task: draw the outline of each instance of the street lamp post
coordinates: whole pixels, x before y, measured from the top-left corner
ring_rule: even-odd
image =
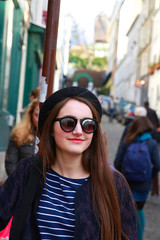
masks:
[[[50,0],[48,1],[47,20],[45,38],[44,54],[42,72],[41,84],[40,97],[40,108],[45,100],[52,94],[53,90],[54,77],[56,61],[56,50],[57,44],[58,26],[59,20],[60,4],[60,0]],[[38,130],[37,135],[40,140],[40,135]],[[40,145],[39,148],[38,152],[40,155]]]
[[[60,0],[49,0],[48,4],[47,19],[46,29],[45,40],[44,55],[42,71],[42,75],[41,98],[42,102],[52,94],[53,90],[54,75],[55,71],[56,53],[57,40],[58,30],[59,17],[60,5]],[[45,89],[42,88],[45,86]],[[47,86],[44,85],[46,84]]]

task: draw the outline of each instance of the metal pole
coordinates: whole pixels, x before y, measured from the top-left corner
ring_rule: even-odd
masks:
[[[59,15],[60,7],[60,0],[49,0],[48,4],[47,19],[46,31],[45,38],[45,42],[44,55],[42,73],[42,82],[41,89],[42,87],[40,102],[44,102],[46,98],[47,98],[52,94],[53,90],[54,75],[55,71],[56,55],[57,38],[58,32]]]
[[[52,94],[53,90],[54,75],[55,71],[56,59],[56,50],[57,44],[58,26],[59,20],[60,4],[60,0],[50,0],[48,1],[47,20],[45,37],[45,41],[44,54],[42,72],[41,84],[40,99],[40,108],[45,100]],[[38,130],[37,135],[40,140],[40,135]],[[39,152],[40,154],[40,148],[39,150],[38,154]]]

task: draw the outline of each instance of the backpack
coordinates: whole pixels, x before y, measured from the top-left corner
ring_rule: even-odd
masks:
[[[124,156],[122,164],[122,173],[125,177],[127,181],[132,182],[143,182],[148,180],[152,178],[152,164],[150,154],[147,146],[145,141],[141,142],[136,142],[129,145]]]

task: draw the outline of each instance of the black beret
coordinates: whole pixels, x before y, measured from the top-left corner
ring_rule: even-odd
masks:
[[[79,87],[75,87],[73,86],[71,87],[67,87],[59,90],[50,95],[43,104],[40,110],[38,122],[38,128],[40,133],[41,133],[44,123],[52,108],[58,103],[68,97],[70,97],[79,96],[88,100],[94,105],[101,119],[102,115],[102,110],[101,105],[99,101],[96,96],[92,92],[87,89]]]

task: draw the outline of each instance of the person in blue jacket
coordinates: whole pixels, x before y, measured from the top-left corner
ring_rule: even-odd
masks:
[[[115,240],[137,240],[136,221],[136,212],[133,199],[127,183],[124,177],[117,170],[112,170],[107,160],[106,152],[100,125],[102,114],[101,106],[97,98],[93,93],[86,89],[78,87],[67,87],[52,94],[43,104],[40,110],[38,125],[39,132],[41,137],[40,142],[40,154],[20,161],[16,169],[7,180],[0,188],[0,230],[6,226],[12,216],[13,217],[10,235],[10,239],[23,240],[72,240],[89,240],[87,239],[102,240],[106,239]],[[35,177],[30,187],[31,176]],[[22,208],[25,198],[27,198],[26,205]]]
[[[152,188],[152,181],[160,170],[160,162],[159,149],[157,141],[153,139],[151,134],[153,130],[153,127],[150,121],[147,117],[141,117],[137,118],[131,123],[129,128],[124,139],[120,145],[117,152],[114,162],[114,167],[121,172],[123,172],[122,169],[124,157],[128,147],[133,143],[139,141],[145,141],[148,148],[152,164],[152,178],[142,182],[132,182],[128,181],[130,187],[132,192],[133,197],[135,201],[137,208],[138,217],[137,226],[138,236],[138,240],[142,240],[144,231],[145,223],[143,208],[147,199],[149,192]]]

